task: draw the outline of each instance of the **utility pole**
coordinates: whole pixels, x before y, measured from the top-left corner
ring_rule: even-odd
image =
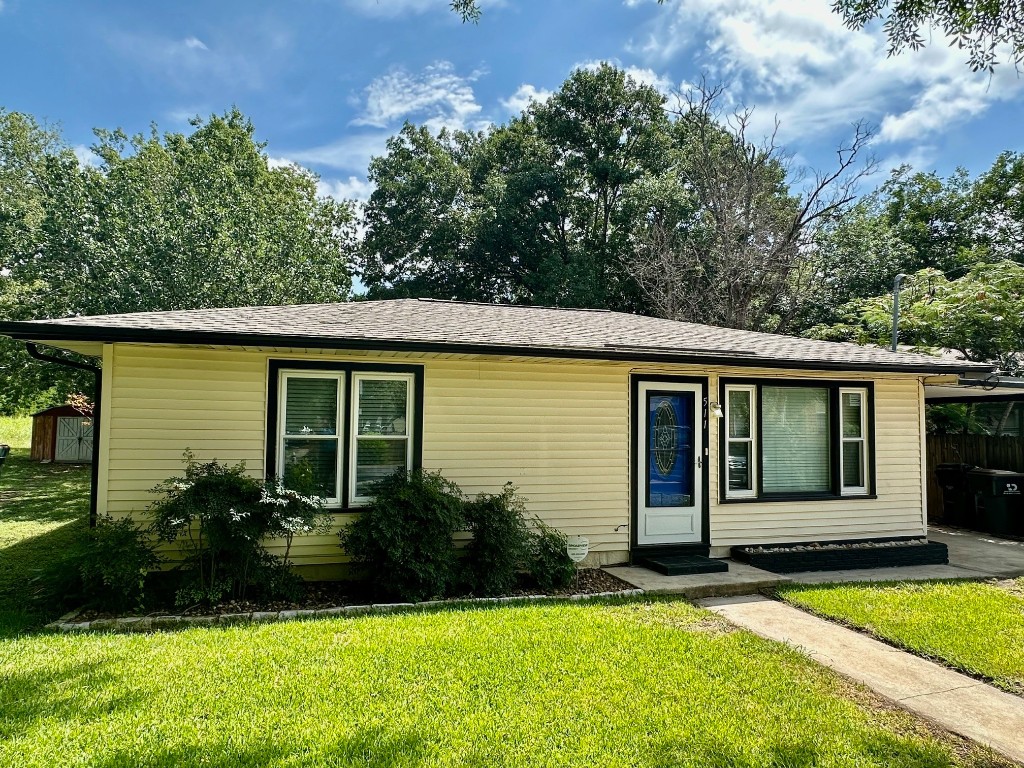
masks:
[[[906,274],[901,273],[896,275],[894,280],[893,291],[892,327],[891,348],[893,352],[897,351],[899,324],[899,303],[900,291],[902,280],[908,277]]]

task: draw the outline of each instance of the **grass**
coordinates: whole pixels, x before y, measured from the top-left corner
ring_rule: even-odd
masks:
[[[0,417],[0,443],[11,444],[11,453],[0,472],[0,637],[28,629],[52,618],[52,607],[37,604],[32,598],[36,585],[33,580],[53,557],[53,553],[66,551],[80,542],[87,528],[90,473],[88,467],[56,464],[43,465],[29,460],[31,419],[22,417]]]
[[[377,766],[831,766],[1003,766],[987,751],[933,733],[902,711],[866,705],[863,692],[793,650],[742,631],[730,631],[718,619],[683,602],[638,602],[610,604],[553,604],[204,629],[152,635],[28,635],[0,643],[0,764],[25,766]]]
[[[881,705],[865,692],[789,648],[731,628],[719,618],[677,600],[507,606],[224,628],[200,628],[149,635],[66,635],[32,632],[46,614],[29,597],[31,576],[82,537],[87,511],[88,469],[30,464],[25,421],[0,420],[0,438],[16,447],[0,483],[0,766],[289,766],[685,766],[910,766],[932,768],[1008,765],[980,747],[932,730],[905,712]]]
[[[792,586],[780,589],[780,595],[791,604],[868,631],[882,639],[919,654],[934,658],[970,674],[989,679],[1006,690],[1024,695],[1024,579],[1006,583],[960,581]]]

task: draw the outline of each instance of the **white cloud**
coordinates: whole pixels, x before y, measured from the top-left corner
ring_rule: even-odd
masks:
[[[475,98],[472,84],[483,72],[474,72],[467,76],[459,75],[449,61],[438,61],[426,67],[422,72],[414,74],[402,67],[395,67],[385,74],[375,79],[365,90],[365,106],[361,115],[354,120],[352,124],[380,127],[396,124],[405,119],[414,118],[436,131],[443,127],[454,129],[478,128],[483,126],[472,122],[483,110]]]
[[[71,147],[80,165],[84,167],[98,167],[102,160],[88,147],[82,144],[78,144]]]
[[[674,86],[672,79],[666,75],[657,73],[653,69],[634,66],[623,66],[622,62],[616,58],[609,59],[593,59],[574,64],[573,69],[597,70],[603,64],[609,64],[624,71],[628,77],[640,84],[650,86],[664,93],[670,92]]]
[[[553,93],[549,90],[537,88],[531,84],[522,84],[508,99],[503,99],[499,102],[510,112],[518,114],[527,109],[531,103],[536,102],[541,103],[546,101]]]
[[[350,176],[346,179],[322,179],[317,183],[318,194],[340,200],[354,200],[358,202],[366,202],[375,188],[371,182],[356,176]]]
[[[113,29],[105,33],[106,40],[113,49],[139,66],[146,68],[181,90],[194,91],[197,82],[218,81],[232,86],[253,89],[260,87],[264,82],[262,67],[271,67],[271,54],[278,52],[283,44],[268,32],[260,38],[259,56],[249,54],[236,45],[211,47],[194,35],[182,39],[162,37],[158,35]]]
[[[346,136],[334,142],[306,149],[287,152],[287,157],[297,162],[322,167],[365,173],[371,157],[384,154],[387,140],[393,133],[386,130],[367,133],[358,133]]]
[[[437,0],[346,0],[345,6],[363,15],[375,17],[394,18],[409,14],[420,14],[443,6],[447,10],[451,12],[448,4]]]
[[[964,62],[965,52],[935,39],[924,50],[888,57],[884,33],[877,25],[862,31],[849,31],[827,3],[795,3],[788,0],[677,0],[667,6],[629,50],[654,66],[664,66],[686,54],[688,64],[694,60],[714,81],[729,83],[731,96],[759,106],[753,127],[766,130],[778,114],[786,135],[825,134],[863,118],[882,123],[879,142],[920,140],[984,112],[993,102],[1016,95],[1024,84],[1008,66],[989,83],[988,76],[971,72]]]
[[[430,12],[443,12],[449,15],[453,21],[460,22],[459,17],[452,11],[450,0],[345,0],[345,5],[350,9],[362,15],[378,18],[393,19],[411,15],[418,15]],[[485,14],[488,10],[506,5],[506,0],[481,0],[478,4]]]

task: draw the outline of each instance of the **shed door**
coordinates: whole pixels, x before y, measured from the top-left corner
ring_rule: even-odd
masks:
[[[57,417],[57,428],[55,461],[73,463],[86,463],[91,461],[92,457],[93,427],[91,419],[80,417]]]
[[[702,541],[703,435],[701,385],[687,383],[641,382],[639,389],[634,435],[637,442],[638,469],[636,473],[637,519],[637,545],[694,543]]]

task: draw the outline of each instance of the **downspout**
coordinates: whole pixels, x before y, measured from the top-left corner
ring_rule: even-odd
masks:
[[[93,443],[91,469],[90,500],[89,515],[89,527],[94,528],[97,522],[98,510],[98,490],[99,468],[101,402],[102,396],[102,371],[100,367],[90,364],[50,355],[40,352],[36,344],[31,342],[26,342],[26,347],[29,355],[39,361],[52,363],[89,372],[94,375],[93,434]]]

